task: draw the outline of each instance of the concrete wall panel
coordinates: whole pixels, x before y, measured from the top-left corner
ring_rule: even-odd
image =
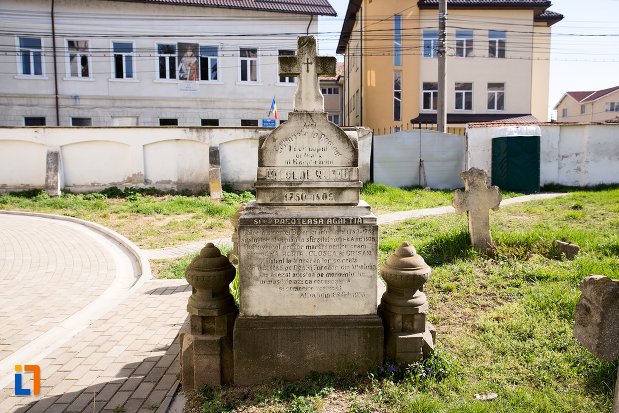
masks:
[[[46,158],[47,150],[45,145],[26,141],[12,140],[7,140],[2,142],[0,149],[0,190],[22,190],[30,188],[40,188],[45,185],[46,163]]]

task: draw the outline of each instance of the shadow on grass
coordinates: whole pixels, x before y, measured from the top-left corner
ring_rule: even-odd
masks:
[[[462,231],[443,234],[436,237],[429,243],[421,247],[419,252],[424,258],[427,264],[431,266],[454,262],[461,259],[473,258],[477,254],[472,248],[470,244],[468,231],[463,230]]]
[[[617,373],[619,366],[619,359],[612,362],[597,360],[599,362],[595,364],[584,373],[586,389],[588,393],[596,394],[607,395],[612,399],[613,394],[617,377]]]

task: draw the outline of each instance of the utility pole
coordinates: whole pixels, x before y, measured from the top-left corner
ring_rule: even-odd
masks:
[[[439,0],[439,22],[438,45],[438,93],[437,116],[437,128],[439,132],[445,132],[446,130],[447,119],[446,106],[446,27],[447,13],[447,0]]]

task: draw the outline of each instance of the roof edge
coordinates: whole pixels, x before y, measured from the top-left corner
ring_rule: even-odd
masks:
[[[356,21],[356,17],[357,13],[361,8],[362,0],[350,0],[348,6],[345,16],[340,37],[336,51],[337,54],[344,54],[353,28]]]

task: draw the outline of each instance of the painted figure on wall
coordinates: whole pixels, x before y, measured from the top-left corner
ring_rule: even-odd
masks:
[[[198,49],[198,44],[188,43],[178,43],[179,57],[179,61],[180,63],[178,68],[179,80],[192,81],[199,81],[199,70]]]

